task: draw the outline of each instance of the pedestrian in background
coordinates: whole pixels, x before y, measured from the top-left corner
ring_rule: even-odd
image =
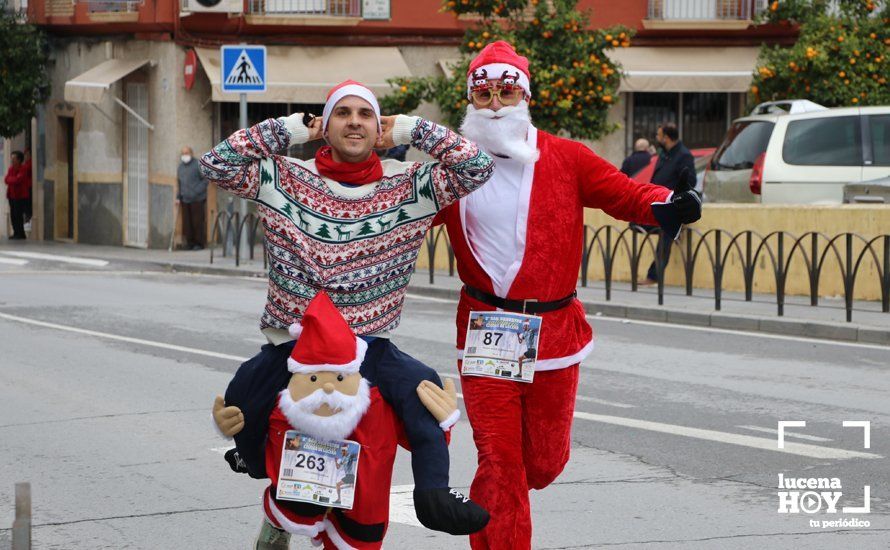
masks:
[[[656,138],[661,150],[650,182],[678,192],[695,189],[696,182],[694,160],[693,156],[680,140],[677,126],[673,123],[664,123],[658,128]],[[659,237],[657,248],[661,255],[661,266],[662,272],[669,261],[673,236],[667,236],[662,233]],[[658,279],[657,254],[656,260],[651,263],[645,279],[639,280],[638,284],[647,286],[656,284]]]
[[[177,172],[178,191],[176,201],[182,208],[182,225],[187,248],[191,250],[200,250],[204,248],[206,243],[206,223],[205,219],[207,188],[207,181],[200,172],[200,163],[193,158],[193,152],[190,147],[186,146],[181,149],[181,162],[178,167]]]
[[[644,138],[638,138],[634,144],[634,151],[623,162],[621,166],[620,171],[631,178],[650,163],[651,157],[649,150],[650,145],[648,140]]]
[[[30,199],[31,183],[30,168],[24,164],[25,156],[21,151],[13,151],[11,155],[11,164],[5,177],[5,183],[7,187],[6,194],[10,207],[10,215],[13,231],[12,240],[20,240],[26,238],[24,227],[25,220],[28,209],[28,203]]]

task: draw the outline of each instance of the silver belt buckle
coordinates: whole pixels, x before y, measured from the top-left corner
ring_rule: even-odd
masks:
[[[524,301],[523,299],[522,313],[526,315],[526,310],[528,302],[529,303],[535,303],[539,301],[540,300],[534,299],[525,299]]]

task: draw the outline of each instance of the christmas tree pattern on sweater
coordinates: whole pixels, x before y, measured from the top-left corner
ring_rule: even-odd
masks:
[[[423,239],[436,212],[463,197],[487,181],[493,170],[492,160],[471,143],[446,128],[416,117],[399,117],[401,123],[411,124],[411,144],[439,160],[423,164],[383,160],[384,176],[365,193],[366,186],[350,191],[318,174],[315,163],[283,156],[289,145],[298,142],[288,128],[293,128],[298,114],[286,119],[269,119],[245,130],[240,130],[202,157],[202,171],[209,180],[232,193],[259,203],[269,258],[269,292],[260,327],[286,328],[298,319],[317,291],[324,288],[357,334],[371,334],[394,329],[398,324],[401,307]]]

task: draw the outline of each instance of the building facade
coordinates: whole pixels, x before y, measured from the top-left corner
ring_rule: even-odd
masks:
[[[239,126],[238,95],[222,93],[219,47],[224,44],[266,44],[268,53],[267,92],[248,95],[248,122],[304,110],[320,114],[328,88],[349,77],[385,94],[389,77],[441,75],[446,60],[455,58],[464,27],[473,23],[440,11],[440,0],[43,0],[29,0],[27,17],[50,33],[52,91],[26,139],[35,153],[35,237],[86,243],[165,248],[177,234],[175,209],[176,173],[181,147],[190,145],[198,156]],[[716,146],[732,118],[742,113],[759,43],[794,41],[794,30],[755,26],[751,20],[760,6],[758,0],[581,0],[579,9],[592,9],[592,26],[602,27],[620,23],[637,30],[632,47],[613,52],[626,69],[618,100],[609,115],[622,129],[590,145],[605,158],[619,164],[636,137],[651,137],[661,121],[676,120],[688,146]],[[208,233],[217,212],[228,207],[232,198],[211,188],[208,203]],[[291,155],[307,158],[314,154],[314,145],[292,149]],[[422,106],[421,114],[435,119],[439,113],[430,106]]]

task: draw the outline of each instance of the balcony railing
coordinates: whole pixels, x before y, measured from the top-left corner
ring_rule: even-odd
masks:
[[[361,18],[362,14],[362,5],[361,0],[248,0],[248,14],[259,15],[293,15],[316,16]]]
[[[751,20],[758,13],[766,8],[767,0],[648,0],[648,20]]]
[[[17,14],[21,16],[27,14],[28,4],[28,0],[0,0],[0,7],[4,12]]]
[[[137,14],[139,7],[143,5],[144,0],[74,0],[74,3],[80,5],[87,4],[87,11],[92,14]]]

